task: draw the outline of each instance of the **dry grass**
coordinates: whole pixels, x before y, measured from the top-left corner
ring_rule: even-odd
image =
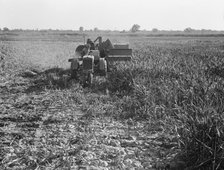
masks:
[[[73,55],[76,44],[71,42],[27,41],[18,42],[8,41],[0,43],[0,50],[4,57],[4,67],[1,71],[0,94],[0,169],[76,169],[80,168],[99,169],[182,169],[223,169],[223,106],[223,78],[222,74],[223,54],[223,40],[218,38],[197,38],[193,39],[185,38],[149,38],[127,37],[134,50],[135,57],[131,63],[115,65],[110,73],[107,84],[103,79],[96,78],[91,89],[87,88],[83,89],[78,83],[68,81],[69,72],[67,71],[68,65],[67,59]],[[107,85],[110,95],[105,93]]]

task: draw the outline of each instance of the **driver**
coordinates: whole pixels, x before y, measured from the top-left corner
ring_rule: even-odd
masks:
[[[95,50],[95,46],[92,40],[88,38],[87,40],[87,44],[91,45],[90,46],[90,50]]]

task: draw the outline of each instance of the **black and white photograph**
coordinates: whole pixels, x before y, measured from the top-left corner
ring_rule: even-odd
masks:
[[[0,170],[224,170],[224,0],[219,0],[0,0]]]

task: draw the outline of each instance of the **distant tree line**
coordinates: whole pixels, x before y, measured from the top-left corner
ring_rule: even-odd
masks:
[[[218,33],[224,34],[224,30],[222,31],[218,31],[206,29],[202,29],[200,30],[194,29],[190,27],[188,27],[183,30],[159,30],[158,28],[154,28],[150,30],[140,30],[140,28],[141,28],[139,24],[133,24],[131,28],[128,30],[121,30],[123,31],[115,30],[102,30],[96,27],[92,28],[94,29],[85,30],[83,26],[80,26],[78,31],[81,32],[112,32],[129,33],[127,32],[134,33],[140,32],[143,33],[150,33],[150,32],[154,34],[170,34],[168,33],[177,34],[211,34]],[[42,32],[57,31],[74,31],[76,30],[71,30],[47,29],[10,29],[7,27],[2,27],[4,28],[0,28],[0,31],[6,32],[9,31],[38,31]]]
[[[4,26],[2,30],[0,27],[0,31],[10,31],[9,28],[5,27]]]

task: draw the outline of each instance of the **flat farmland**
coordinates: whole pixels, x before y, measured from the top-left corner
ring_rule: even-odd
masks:
[[[108,38],[114,43],[129,43],[133,51],[133,58],[131,62],[121,63],[115,63],[106,81],[95,77],[92,88],[82,88],[78,82],[68,81],[70,76],[68,59],[73,56],[76,46],[85,42],[82,34],[68,32],[10,32],[0,34],[0,53],[1,57],[0,80],[0,169],[121,169],[195,169],[209,168],[224,169],[223,157],[224,121],[223,115],[224,91],[224,36],[157,36],[137,34],[108,33],[103,35],[104,41]],[[94,39],[99,35],[96,33],[92,33],[85,36]]]

